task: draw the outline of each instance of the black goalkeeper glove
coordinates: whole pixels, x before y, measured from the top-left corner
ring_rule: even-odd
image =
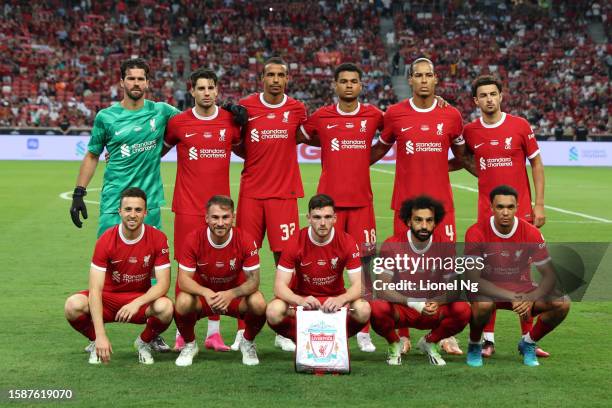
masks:
[[[234,104],[230,102],[225,102],[221,107],[226,110],[232,114],[234,123],[240,126],[245,126],[248,121],[248,112],[244,106],[238,104]]]
[[[77,186],[73,193],[72,200],[72,204],[70,208],[70,213],[72,221],[76,227],[81,228],[82,226],[82,221],[80,220],[79,213],[81,213],[84,220],[88,218],[86,206],[83,198],[87,193],[85,187]]]

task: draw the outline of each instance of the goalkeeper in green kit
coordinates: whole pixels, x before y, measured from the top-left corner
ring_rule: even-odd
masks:
[[[109,156],[106,167],[101,195],[100,214],[97,233],[98,237],[109,228],[120,223],[121,219],[118,212],[121,191],[129,187],[139,187],[147,194],[147,213],[144,222],[161,230],[161,221],[160,206],[165,203],[160,171],[161,152],[165,130],[168,120],[180,111],[166,103],[147,100],[143,97],[149,86],[149,67],[145,60],[138,58],[123,61],[120,68],[121,74],[120,85],[124,92],[123,100],[102,110],[96,115],[87,151],[80,168],[70,210],[71,219],[78,228],[82,227],[80,216],[87,220],[87,211],[84,200],[86,189],[96,169],[100,155],[106,146]],[[227,103],[222,108],[232,112],[235,124],[242,125],[247,122],[248,114],[244,107]],[[158,336],[150,346],[157,351],[170,351],[170,347]]]
[[[94,174],[101,154],[106,146],[109,153],[109,158],[105,171],[101,197],[99,222],[97,233],[98,237],[107,229],[119,223],[120,219],[118,211],[120,192],[129,187],[138,187],[145,191],[147,198],[147,215],[145,219],[146,224],[161,228],[160,206],[164,204],[164,197],[160,171],[160,157],[166,125],[169,119],[180,111],[164,102],[154,102],[143,98],[149,85],[149,65],[142,59],[138,58],[124,61],[121,65],[121,78],[120,85],[124,92],[123,100],[102,110],[96,115],[87,151],[81,165],[70,211],[72,220],[77,227],[82,228],[81,213],[85,220],[88,214],[83,199],[86,194],[86,188]]]

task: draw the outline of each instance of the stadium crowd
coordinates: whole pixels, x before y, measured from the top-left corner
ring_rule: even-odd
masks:
[[[469,84],[477,75],[490,72],[499,75],[507,88],[505,103],[509,112],[527,117],[540,135],[572,138],[585,129],[592,134],[611,132],[609,95],[612,61],[609,42],[595,45],[588,31],[589,22],[602,21],[606,38],[610,38],[609,18],[612,8],[608,3],[589,0],[551,4],[547,10],[524,2],[497,2],[483,1],[393,2],[393,11],[388,7],[390,2],[346,1],[292,2],[213,0],[198,8],[192,0],[143,1],[134,3],[112,0],[93,2],[85,0],[80,2],[53,1],[41,3],[5,2],[0,10],[0,76],[2,80],[0,100],[0,127],[90,126],[97,111],[120,98],[115,68],[121,60],[134,55],[146,56],[154,69],[150,98],[167,102],[182,109],[190,103],[185,68],[211,67],[220,75],[222,95],[235,100],[256,90],[262,61],[275,54],[281,55],[291,62],[290,94],[306,103],[311,112],[333,100],[333,89],[328,83],[335,65],[348,60],[360,63],[366,74],[363,99],[384,109],[398,100],[392,87],[390,74],[398,68],[386,51],[379,29],[381,16],[393,16],[395,35],[385,38],[388,44],[399,46],[398,56],[409,62],[422,55],[432,58],[438,67],[442,96],[458,107],[466,121],[475,118],[476,110],[469,92]],[[177,45],[188,48],[184,56],[171,51]]]
[[[612,7],[609,3],[601,5],[596,1],[578,1],[574,2],[559,2],[546,9],[524,2],[513,7],[506,3],[482,2],[460,8],[452,8],[452,1],[442,13],[422,7],[409,7],[409,1],[395,9],[394,20],[401,55],[407,62],[424,55],[436,61],[438,75],[441,80],[441,94],[461,111],[466,121],[475,119],[477,112],[469,92],[471,81],[478,75],[492,73],[502,78],[506,87],[505,102],[507,111],[526,117],[540,135],[573,138],[577,128],[586,126],[591,134],[611,132],[609,95],[612,64],[609,41],[604,44],[594,44],[588,31],[589,22],[600,20],[605,24],[612,12]],[[608,39],[610,34],[608,26],[606,33]]]

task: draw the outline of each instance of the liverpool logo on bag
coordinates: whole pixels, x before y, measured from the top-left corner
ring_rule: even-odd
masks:
[[[309,335],[309,340],[306,345],[307,357],[312,359],[317,363],[324,363],[336,358],[339,347],[336,341],[336,334],[337,330],[332,326],[327,325],[323,322],[319,322],[308,329]]]

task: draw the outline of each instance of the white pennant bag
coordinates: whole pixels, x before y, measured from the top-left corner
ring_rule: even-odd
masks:
[[[297,327],[295,363],[296,372],[321,373],[350,373],[350,358],[348,348],[347,328],[346,324],[347,316],[347,309],[343,307],[336,313],[327,313],[317,310],[305,310],[301,307],[296,307],[296,313]]]

